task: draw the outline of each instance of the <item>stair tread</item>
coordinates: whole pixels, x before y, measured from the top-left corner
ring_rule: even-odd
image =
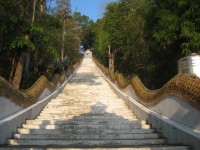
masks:
[[[132,134],[139,133],[153,133],[157,130],[153,129],[133,129],[129,130],[127,129],[121,130],[105,129],[102,130],[98,129],[100,130],[92,129],[88,129],[88,128],[83,130],[79,129],[30,129],[18,128],[18,133],[29,134],[50,134],[48,133],[55,134],[61,134],[59,133],[68,134],[69,132],[73,132],[75,134],[110,134],[108,133],[115,134],[123,134],[128,133]]]
[[[77,135],[70,134],[64,134],[66,135],[60,134],[47,134],[43,135],[39,134],[31,134],[33,135],[25,134],[15,134],[14,137],[16,139],[30,139],[34,140],[37,139],[60,140],[103,140],[101,139],[108,140],[126,140],[143,139],[156,139],[160,138],[160,134],[156,133],[146,134],[130,134],[126,133],[128,134],[75,134]]]
[[[16,139],[9,139],[8,142],[8,144],[19,145],[39,145],[37,146],[44,145],[54,145],[71,146],[113,146],[111,145],[120,146],[132,146],[136,145],[151,144],[165,144],[166,140],[164,139],[154,139],[136,140],[34,140]]]
[[[71,147],[67,148],[62,146],[58,147],[54,146],[45,146],[45,150],[84,150],[82,149],[87,150],[189,150],[189,148],[188,146],[184,146],[168,145],[146,145],[144,146],[135,146],[127,147],[129,146],[124,147],[120,146],[122,147],[105,147],[100,148],[96,147],[91,147],[77,148]],[[0,150],[30,150],[44,150],[44,147],[39,146],[41,147],[25,146],[24,147],[18,146],[9,146],[5,147],[0,147]]]
[[[85,120],[77,121],[71,121],[69,120],[65,121],[61,121],[45,120],[41,121],[37,120],[28,120],[27,119],[26,124],[41,125],[41,124],[44,125],[54,125],[58,124],[57,125],[61,124],[65,125],[69,124],[70,125],[74,124],[77,125],[82,125],[86,124],[95,125],[101,124],[114,125],[134,125],[135,123],[146,124],[146,121],[140,121],[137,119],[135,119],[130,122],[126,121],[114,120],[95,120],[89,121]]]

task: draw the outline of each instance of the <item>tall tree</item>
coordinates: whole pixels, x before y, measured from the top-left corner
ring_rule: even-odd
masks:
[[[65,39],[66,25],[66,21],[68,21],[70,17],[71,9],[70,4],[70,0],[57,0],[58,7],[58,11],[57,14],[61,19],[63,22],[63,26],[62,41],[61,55],[61,59],[63,62],[64,56],[64,48],[65,50],[64,46],[65,44]]]
[[[177,62],[181,57],[186,56],[192,53],[199,53],[200,45],[199,41],[200,39],[200,27],[199,29],[200,21],[200,10],[199,12],[200,5],[200,1],[196,0],[192,1],[188,0],[182,0],[172,1],[174,0],[165,1],[155,0],[153,7],[149,10],[147,20],[146,28],[145,32],[149,47],[150,52],[150,61],[154,67],[151,73],[155,78],[157,80],[152,82],[157,82],[158,87],[162,86],[166,82],[175,75],[177,74]]]
[[[13,83],[11,83],[14,88],[19,89],[20,87],[20,85],[22,77],[25,61],[27,57],[27,52],[29,51],[27,47],[22,47],[25,49],[21,51],[20,50],[19,59],[20,60],[18,60],[16,68],[13,68],[14,71],[15,69],[15,73],[12,81],[11,82]],[[29,22],[30,26],[32,26],[35,19],[35,14],[36,0],[30,0],[29,5],[29,10],[30,10],[27,20]],[[24,37],[26,41],[29,41],[30,39],[30,33],[26,34],[25,35]],[[16,60],[15,57],[14,59]],[[29,59],[28,62],[29,64]],[[13,72],[12,70],[11,72]]]
[[[143,30],[145,22],[145,16],[147,12],[149,4],[146,0],[138,0],[134,1],[128,0],[120,0],[120,1],[108,4],[106,11],[102,20],[103,24],[97,32],[97,39],[103,36],[107,41],[103,47],[108,53],[110,62],[115,62],[116,71],[119,71],[127,74],[129,73],[138,72],[142,67],[144,71],[145,62],[143,58],[145,58],[147,46],[144,37]],[[129,69],[125,69],[127,64],[129,64]],[[102,29],[105,35],[106,36],[102,35]],[[103,48],[102,51],[106,51]],[[115,66],[111,67],[112,68]]]
[[[81,40],[81,44],[84,48],[85,50],[89,48],[92,48],[93,47],[94,39],[95,34],[93,30],[94,26],[94,24],[93,20],[89,20],[91,19],[87,16],[83,15],[82,16],[80,12],[76,12],[73,14],[73,18],[76,24],[82,28]]]

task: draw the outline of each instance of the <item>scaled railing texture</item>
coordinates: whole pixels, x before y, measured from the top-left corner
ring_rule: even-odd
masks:
[[[64,82],[65,78],[69,76],[73,70],[77,68],[80,63],[81,62],[79,62],[74,65],[70,67],[69,68],[66,72],[64,72],[60,75],[56,74],[53,79],[52,81],[49,81],[44,75],[39,78],[29,89],[25,90],[17,90],[13,88],[9,82],[0,76],[0,96],[3,96],[7,98],[16,104],[22,107],[26,107],[31,105],[35,103],[46,87],[49,91],[53,92],[56,88],[58,83],[62,84]]]
[[[112,72],[110,72],[108,68],[106,68],[95,59],[93,59],[94,61],[104,74],[108,76],[112,82],[117,82],[118,85],[120,89],[124,89],[125,88],[129,85],[131,85],[137,96],[140,100],[139,102],[148,107],[154,106],[164,99],[165,97],[170,96],[175,96],[187,102],[194,107],[198,109],[200,109],[200,78],[197,77],[193,75],[186,75],[188,74],[182,75],[177,75],[174,77],[169,81],[161,88],[156,90],[150,90],[145,87],[137,76],[133,77],[129,82],[125,82],[123,76],[120,74],[116,75]]]

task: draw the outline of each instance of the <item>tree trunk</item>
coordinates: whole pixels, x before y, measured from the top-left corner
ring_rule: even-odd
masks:
[[[40,0],[39,4],[39,8],[41,13],[46,13],[46,8],[45,3],[46,5],[46,0]]]
[[[35,18],[35,12],[36,4],[36,0],[32,0],[31,6],[31,10],[33,11],[30,12],[31,18],[31,26],[34,22]]]
[[[30,15],[28,19],[30,21],[31,27],[33,25],[35,18],[35,12],[36,4],[36,0],[31,0],[30,7],[30,12],[29,13]],[[28,73],[29,73],[30,58],[31,57],[30,54],[30,49],[28,49],[26,60],[25,67],[25,72]],[[27,39],[30,40],[30,37]],[[30,35],[31,37],[31,32]]]
[[[64,46],[65,42],[64,44],[65,40],[65,19],[64,17],[63,24],[63,31],[62,38],[62,42],[61,55],[61,59],[63,62],[64,56]]]
[[[109,55],[109,70],[112,72],[114,72],[114,55],[115,54],[111,53],[111,45],[108,45]]]
[[[112,52],[111,57],[111,71],[114,72],[115,71],[114,62],[114,54]]]
[[[14,76],[15,70],[16,70],[17,62],[17,52],[15,52],[13,59],[12,57],[12,61],[11,72],[9,78],[9,83],[12,84]]]
[[[36,50],[34,57],[34,73],[38,72],[39,68],[38,70],[39,63],[38,60],[39,62],[38,57],[38,51]]]
[[[28,74],[30,70],[29,71],[30,59],[30,50],[28,50],[26,59],[25,64],[25,73]]]
[[[21,52],[18,63],[16,69],[14,77],[12,84],[13,87],[17,89],[19,89],[20,85],[23,72],[24,64],[26,57],[26,52]]]

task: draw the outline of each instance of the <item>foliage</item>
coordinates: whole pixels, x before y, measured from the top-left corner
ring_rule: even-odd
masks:
[[[62,64],[63,63],[58,60],[53,60],[47,67],[46,71],[45,72],[45,76],[50,80],[52,80],[54,75],[57,74],[61,74],[64,70],[64,69]]]
[[[200,11],[199,13],[200,2],[198,1],[183,0],[173,1],[164,1],[160,2],[159,0],[155,1],[156,7],[152,10],[150,10],[154,12],[154,14],[152,14],[152,18],[156,20],[153,25],[153,33],[154,31],[153,37],[158,43],[159,45],[168,50],[169,47],[176,43],[178,43],[178,50],[181,51],[183,56],[187,56],[193,52],[198,52],[200,48],[200,43],[198,42],[200,38],[199,30],[200,18],[199,19]]]
[[[175,1],[171,0],[167,1],[155,0],[120,0],[116,2],[109,3],[105,11],[104,17],[96,23],[94,29],[96,34],[95,39],[95,53],[96,57],[100,58],[103,64],[108,64],[108,45],[110,45],[112,53],[115,53],[115,67],[117,72],[123,73],[126,77],[130,78],[134,75],[138,75],[149,88],[159,88],[170,79],[177,74],[177,62],[181,57],[186,56],[194,52],[199,54],[200,46],[199,40],[200,40],[200,13],[199,9],[200,5],[200,1],[180,0]]]
[[[153,7],[149,10],[147,18],[147,23],[145,29],[146,40],[148,41],[149,49],[149,56],[150,54],[149,62],[155,67],[150,73],[152,77],[151,80],[153,82],[157,82],[158,87],[162,86],[166,82],[175,75],[177,74],[177,61],[182,57],[187,56],[192,53],[199,53],[200,45],[199,41],[200,37],[199,20],[200,19],[199,14],[200,13],[198,9],[200,6],[200,2],[198,1],[181,0],[175,1],[169,0],[171,1],[163,1],[155,0]],[[157,81],[153,80],[152,78],[155,77]]]
[[[31,33],[32,37],[32,39],[36,44],[37,42],[36,49],[39,50],[40,56],[43,58],[48,56],[48,58],[50,54],[51,58],[58,58],[59,56],[59,51],[61,48],[62,23],[61,23],[59,19],[55,18],[54,16],[41,14],[36,20],[36,21],[32,27]]]
[[[82,16],[80,12],[75,12],[73,15],[74,20],[77,25],[82,28],[82,33],[80,37],[81,39],[81,43],[80,43],[84,48],[85,50],[89,48],[90,50],[93,46],[95,33],[93,31],[94,26],[94,22],[91,20],[90,19],[88,16],[83,15]]]
[[[25,38],[22,34],[21,36],[18,36],[10,45],[10,49],[21,49],[26,47],[27,48],[32,49],[30,50],[35,50],[35,46],[30,40],[26,39]]]
[[[144,34],[143,30],[144,30],[145,19],[146,13],[150,4],[148,1],[142,0],[131,1],[125,0],[119,0],[121,1],[111,3],[107,6],[106,11],[102,20],[98,21],[96,24],[96,28],[95,30],[97,35],[95,42],[96,55],[101,58],[106,65],[105,61],[109,62],[108,61],[108,45],[112,46],[111,47],[111,52],[115,54],[115,67],[117,72],[122,72],[127,76],[131,74],[137,74],[142,76],[142,78],[145,76],[148,68],[146,68],[147,61],[147,45],[144,38]]]
[[[60,73],[60,70],[67,69],[70,63],[74,63],[79,57],[78,52],[78,48],[80,44],[80,33],[74,32],[75,31],[66,32],[65,37],[65,41],[62,41],[62,37],[64,30],[67,31],[77,27],[74,20],[71,16],[70,0],[52,0],[36,1],[36,7],[35,11],[33,10],[34,6],[32,1],[18,0],[0,0],[0,14],[1,12],[0,21],[0,75],[8,79],[11,72],[11,68],[15,65],[14,61],[17,62],[20,54],[23,50],[27,53],[26,62],[26,66],[28,66],[28,71],[23,71],[22,81],[23,79],[21,88],[26,88],[36,81],[38,77],[44,74],[48,74],[49,77],[54,75],[52,73]],[[67,59],[62,62],[59,61],[60,56],[60,52],[62,47],[62,42],[64,42],[65,48],[65,55]],[[51,67],[47,66],[53,66],[53,72],[49,71]],[[34,20],[31,19],[34,14]],[[62,21],[65,20],[66,24]],[[56,5],[51,5],[53,3]],[[29,55],[30,61],[28,58]]]

